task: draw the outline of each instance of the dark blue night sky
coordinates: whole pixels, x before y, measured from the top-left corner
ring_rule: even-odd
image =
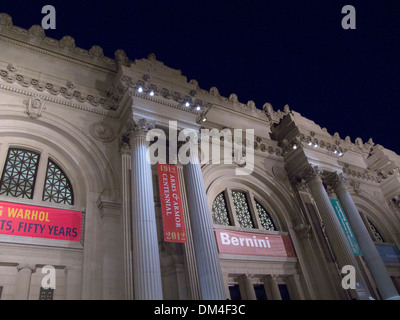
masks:
[[[275,110],[283,108],[285,104],[328,130],[332,134],[337,131],[342,138],[349,135],[353,141],[360,136],[365,143],[371,136],[375,142],[400,154],[400,35],[400,0],[340,1],[334,0],[320,1],[244,1],[207,1],[124,1],[120,0],[108,1],[40,1],[0,0],[0,12],[6,12],[12,16],[14,24],[28,29],[32,24],[40,24],[43,16],[41,9],[46,3],[56,7],[56,30],[47,30],[46,35],[58,39],[65,35],[73,36],[78,47],[89,49],[93,45],[101,45],[106,55],[113,58],[115,50],[124,49],[131,60],[145,58],[150,53],[155,53],[156,57],[170,67],[182,70],[182,74],[199,82],[200,87],[207,90],[215,85],[222,95],[228,97],[230,93],[236,93],[243,104],[252,99],[260,109],[265,102],[270,102]],[[341,11],[344,5],[353,5],[356,10],[356,30],[344,30],[340,24],[344,15]]]

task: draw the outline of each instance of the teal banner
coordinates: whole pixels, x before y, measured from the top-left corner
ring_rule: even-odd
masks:
[[[362,253],[355,236],[354,235],[349,223],[338,199],[330,198],[331,203],[335,211],[336,215],[345,234],[349,244],[355,256],[362,256]]]

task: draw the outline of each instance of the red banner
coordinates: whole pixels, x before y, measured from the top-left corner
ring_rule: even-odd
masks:
[[[295,253],[291,243],[290,237],[286,235],[276,235],[256,233],[249,233],[229,230],[215,229],[219,252],[226,254],[254,255],[259,256],[282,257],[295,257]]]
[[[184,221],[183,210],[180,191],[178,173],[177,167],[173,165],[163,164],[158,164],[158,172],[159,180],[160,198],[162,211],[164,235],[164,240],[167,242],[177,242],[184,243],[187,241]]]
[[[75,241],[80,241],[81,235],[81,223],[82,213],[75,211],[35,206],[5,202],[0,202],[0,234],[19,236],[33,237],[51,239]]]

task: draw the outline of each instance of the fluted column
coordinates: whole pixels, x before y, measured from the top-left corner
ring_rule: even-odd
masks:
[[[122,176],[122,216],[123,238],[124,279],[124,293],[125,299],[130,300],[134,299],[134,286],[133,282],[132,259],[132,253],[131,210],[131,170],[131,150],[127,141],[122,141],[120,145],[120,149],[122,169],[121,178]]]
[[[187,198],[186,189],[184,183],[183,184],[184,178],[183,170],[182,166],[178,166],[178,175],[180,183],[180,189],[182,201],[184,217],[184,221],[186,230],[186,235],[187,241],[184,246],[185,256],[186,263],[185,264],[187,272],[190,290],[190,296],[192,300],[200,300],[201,296],[199,282],[198,278],[196,261],[192,233],[192,228],[189,213]]]
[[[34,271],[35,273],[35,267],[30,265],[24,265],[18,265],[17,269],[18,271],[17,277],[16,280],[16,287],[15,300],[28,300],[31,282],[31,276]]]
[[[223,279],[215,237],[204,184],[203,177],[198,157],[190,157],[189,163],[183,166],[183,170],[187,194],[187,198],[192,229],[193,240],[195,252],[202,299],[213,300],[225,300],[226,296]]]
[[[346,265],[350,265],[355,268],[356,276],[356,282],[361,283],[367,292],[368,288],[364,280],[360,269],[338,219],[337,218],[334,209],[331,204],[329,197],[323,185],[318,167],[310,167],[306,178],[312,195],[315,201],[322,218],[328,238],[338,261],[340,268]],[[356,298],[358,296],[354,289],[348,289],[351,295]]]
[[[239,279],[240,282],[242,282],[243,286],[245,289],[247,300],[257,300],[257,298],[255,292],[254,287],[249,276],[250,275],[244,274]]]
[[[132,153],[132,161],[131,165],[132,177],[132,218],[133,254],[134,287],[135,291],[135,299],[140,300],[158,300],[163,298],[162,293],[162,286],[157,231],[154,203],[151,166],[147,158],[148,144],[146,140],[146,133],[154,126],[143,119],[141,119],[133,123],[131,130],[130,144]]]
[[[399,295],[376,248],[361,217],[347,188],[347,178],[342,174],[335,174],[333,175],[334,181],[333,188],[341,204],[363,254],[364,259],[376,284],[382,299],[400,299]]]
[[[263,279],[264,283],[264,285],[267,295],[267,299],[270,300],[282,300],[281,294],[279,288],[277,280],[275,275],[268,275]]]

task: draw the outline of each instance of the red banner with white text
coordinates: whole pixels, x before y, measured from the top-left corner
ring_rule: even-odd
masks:
[[[251,233],[231,230],[215,229],[216,236],[218,247],[220,253],[231,254],[265,256],[276,257],[295,257],[295,253],[289,236],[285,235],[281,235],[257,233]]]
[[[74,241],[80,241],[81,235],[81,226],[82,212],[60,209],[5,202],[0,201],[0,234],[18,236]]]
[[[177,166],[173,165],[163,164],[158,164],[159,187],[160,193],[160,197],[162,212],[164,235],[164,240],[167,242],[177,242],[184,243],[187,241],[184,220],[182,203],[179,185],[178,171]]]

